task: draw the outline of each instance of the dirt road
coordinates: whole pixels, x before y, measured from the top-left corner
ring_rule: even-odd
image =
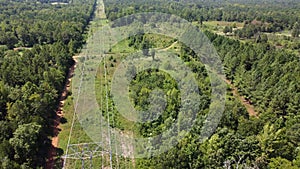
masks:
[[[74,63],[71,68],[70,68],[68,73],[67,80],[64,87],[63,92],[62,92],[59,100],[59,104],[58,108],[56,112],[56,118],[55,118],[53,126],[54,136],[52,139],[52,145],[48,153],[48,160],[46,164],[46,169],[53,169],[54,167],[55,162],[55,158],[57,155],[56,150],[58,147],[59,139],[58,135],[61,129],[59,127],[61,119],[63,116],[63,107],[69,91],[70,91],[71,79],[74,73],[74,70],[76,66],[77,61],[74,56]]]
[[[250,101],[246,100],[246,98],[242,96],[238,93],[238,89],[234,86],[230,80],[226,79],[224,79],[227,84],[230,85],[231,89],[232,89],[231,91],[235,97],[237,97],[244,106],[249,114],[250,116],[254,116],[256,117],[258,116],[258,112],[256,111],[254,107],[251,103]]]

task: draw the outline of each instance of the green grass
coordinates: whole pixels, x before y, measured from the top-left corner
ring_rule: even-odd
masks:
[[[75,108],[75,104],[76,100],[74,100],[77,93],[72,93],[65,101],[64,108],[63,106],[64,117],[67,121],[65,123],[60,125],[61,131],[59,134],[59,146],[63,151],[63,155],[65,155],[68,143]],[[94,141],[90,138],[82,127],[76,115],[75,114],[75,119],[73,129],[71,135],[70,144],[90,143]],[[105,19],[99,19],[97,16],[90,24],[87,31],[86,39],[91,37],[105,25],[109,22]],[[92,168],[96,168],[107,167],[109,166],[109,154],[102,156],[105,158],[99,157],[92,159]],[[123,44],[121,43],[113,49],[115,53],[128,52],[132,52],[135,50],[132,48],[128,48],[128,41],[124,41]],[[116,164],[116,160],[119,159],[120,161],[120,168],[133,168],[132,164],[131,164],[130,160],[122,158],[117,158],[113,156],[114,165],[113,168],[117,168]],[[69,159],[66,164],[67,164],[66,168],[79,169],[81,168],[81,160],[73,160]],[[105,99],[104,96],[102,99],[103,93],[96,96],[98,100]],[[90,168],[89,160],[85,160],[85,166]],[[101,84],[96,81],[96,87],[103,88],[102,84]],[[72,149],[69,149],[69,154],[72,153]],[[59,164],[57,168],[61,168],[61,164]],[[80,54],[84,55],[84,51]],[[61,160],[57,161],[61,163]],[[121,119],[120,121],[125,121]]]
[[[104,66],[104,61],[102,61],[98,69],[97,74],[95,81],[96,98],[100,109],[106,111],[105,102],[106,104],[106,95],[105,86],[108,85],[108,90],[110,90],[111,81],[112,81],[115,70],[126,55],[124,54],[116,53],[112,53],[114,54],[110,54],[106,55],[105,63],[107,66],[107,82],[105,81]],[[117,122],[116,127],[123,130],[125,132],[131,132],[136,133],[134,129],[135,128],[134,123],[130,121],[124,117],[120,115],[114,115],[115,119],[113,119]],[[116,52],[118,48],[119,49],[123,49],[120,47],[125,47],[124,44],[128,43],[124,41],[121,41],[123,42],[117,44],[113,49],[112,51]],[[115,107],[110,104],[109,109],[113,109],[116,113]],[[109,102],[112,102],[111,98],[110,100],[109,98]],[[130,50],[134,50],[127,47]]]
[[[231,26],[233,27],[235,25],[237,29],[240,29],[244,27],[244,23],[240,22],[235,22],[219,21],[204,21],[202,27],[202,28],[207,29],[211,31],[223,32],[223,30],[225,27],[226,26]],[[193,22],[193,25],[199,25],[199,23],[197,22]]]
[[[63,149],[64,154],[62,155],[65,155],[67,147],[69,136],[71,129],[75,107],[74,101],[75,103],[74,97],[77,93],[73,93],[69,96],[68,96],[65,102],[63,109],[64,114],[63,115],[66,120],[67,120],[66,123],[60,125],[61,131],[59,134],[59,148]],[[87,134],[81,126],[81,125],[76,115],[75,116],[74,126],[73,128],[70,141],[70,144],[87,143],[93,142],[93,141]],[[89,28],[87,38],[92,37],[92,35],[104,25],[108,22],[105,20],[95,19],[95,20],[91,22]],[[82,168],[81,167],[81,161],[79,160],[67,160],[67,168],[78,169]],[[98,157],[93,159],[93,166],[97,166],[98,169],[101,165],[102,161],[101,157]],[[109,157],[108,155],[105,155],[103,160],[104,164],[104,167],[110,165],[106,162]],[[85,166],[89,166],[89,160],[85,160]],[[73,153],[72,152],[69,148],[69,153]],[[69,88],[72,89],[72,87]]]
[[[62,130],[59,135],[59,147],[63,149],[65,151],[66,149],[70,131],[73,118],[74,110],[74,106],[73,97],[71,96],[69,96],[66,101],[65,103],[64,110],[64,118],[67,119],[67,122],[63,124],[62,124],[59,126],[63,129]],[[79,121],[78,120],[76,114],[75,117],[74,126],[71,137],[72,138],[70,142],[72,144],[80,143],[84,141],[85,142],[90,142],[92,141],[89,137],[84,131],[81,126]]]
[[[66,101],[64,107],[64,116],[67,120],[67,122],[63,124],[60,125],[60,126],[62,130],[59,135],[59,148],[63,149],[64,153],[66,152],[67,145],[70,131],[73,117],[74,109],[74,101],[72,96],[69,96]],[[73,129],[71,137],[70,144],[88,143],[92,143],[93,141],[86,133],[82,127],[76,115]],[[101,158],[103,157],[94,157],[91,163],[90,160],[85,160],[85,166],[89,166],[92,163],[93,166],[97,168],[101,167],[102,165],[105,167],[109,166],[109,154],[103,155],[104,159]],[[79,160],[68,159],[66,165],[67,168],[74,169],[80,169],[81,167],[81,161]],[[125,166],[131,166],[130,168],[132,168],[132,164],[128,159],[125,159],[121,157],[118,157],[120,168],[129,168],[127,167]],[[116,156],[113,156],[113,165],[116,165]],[[69,149],[69,154],[72,153],[72,149]],[[116,166],[113,167],[116,168]],[[97,82],[96,85],[97,87]]]
[[[161,48],[166,48],[172,44],[172,43],[176,41],[176,40],[170,37],[162,35],[152,34],[146,34],[146,38],[151,42],[153,43],[153,47],[156,48],[158,48],[163,49]]]
[[[290,30],[282,30],[284,31],[273,33],[265,33],[268,37],[268,42],[272,45],[280,49],[282,48],[287,50],[296,54],[299,54],[299,48],[298,51],[294,49],[294,46],[297,46],[298,40],[291,37],[291,33]],[[203,22],[202,29],[211,31],[220,35],[225,36],[223,32],[224,27],[227,26],[231,26],[236,25],[237,29],[239,29],[243,28],[244,24],[244,23],[240,22],[236,22],[216,21],[205,21],[207,22]],[[227,37],[238,40],[244,43],[246,42],[255,43],[255,38],[247,39],[241,39],[235,36],[227,36]],[[194,25],[200,26],[198,22],[193,22]]]
[[[100,89],[106,88],[105,87],[105,85],[108,85],[108,89],[110,89],[110,82],[112,81],[115,70],[123,59],[129,54],[132,53],[139,51],[133,47],[129,47],[129,41],[130,40],[126,39],[111,47],[111,52],[104,57],[106,57],[105,61],[107,68],[107,82],[105,82],[105,80],[103,61],[101,63],[98,69],[96,78],[95,83],[96,94],[96,98],[101,109],[102,109],[100,104],[105,102],[105,91]],[[145,38],[152,43],[154,48],[162,49],[167,47],[171,45],[175,40],[169,37],[160,35],[152,34],[147,34],[146,33]],[[117,121],[117,127],[121,129],[125,132],[133,132],[133,135],[136,136],[138,135],[138,131],[135,128],[135,124],[124,117],[120,115],[116,115],[118,116],[115,116],[115,121]],[[179,44],[175,44],[173,49],[169,49],[171,50],[175,50],[177,48],[179,48]],[[110,106],[111,109],[115,109],[114,106]]]
[[[203,22],[204,25],[213,26],[219,26],[223,27],[228,26],[233,26],[235,23],[236,27],[243,27],[244,25],[244,23],[240,22],[235,22],[219,21],[207,21]]]
[[[289,30],[283,30],[283,31],[275,33],[276,35],[283,36],[291,36],[291,31]]]
[[[72,91],[70,91],[72,94],[68,96],[65,102],[63,109],[64,113],[64,118],[68,121],[64,124],[61,124],[60,126],[62,130],[59,135],[59,147],[63,149],[65,153],[66,149],[68,140],[72,122],[73,118],[75,104],[74,106],[74,95],[76,95],[76,93],[72,93]],[[77,116],[75,116],[75,121],[73,131],[72,130],[71,144],[79,143],[84,142],[91,142],[91,140],[89,137],[81,127],[80,123],[77,118]],[[96,30],[97,26],[98,28],[100,26],[96,24],[96,22],[91,22],[90,26],[89,27],[90,30]],[[91,37],[93,33],[93,31],[89,31],[88,37]],[[96,21],[101,23],[106,21]],[[72,83],[69,85],[71,85],[70,89],[72,89]]]
[[[161,35],[151,34],[146,34],[145,36],[147,40],[148,40],[153,44],[153,48],[161,48],[159,49],[165,48],[171,45],[175,40],[169,37]],[[119,43],[113,46],[112,47],[110,53],[113,54],[128,53],[132,53],[138,51],[138,50],[133,47],[130,47],[129,44],[130,41],[127,39],[120,41]]]
[[[118,43],[118,44],[113,46],[111,50],[112,53],[132,53],[136,51],[137,50],[132,47],[129,47],[129,42],[128,40],[124,40]]]
[[[65,156],[68,141],[72,123],[74,111],[74,101],[72,96],[69,96],[66,100],[63,108],[64,114],[63,113],[64,117],[67,121],[66,123],[60,125],[61,129],[61,131],[59,134],[59,149],[60,147],[63,151]],[[82,128],[77,118],[77,116],[75,116],[75,120],[73,129],[70,141],[70,144],[74,144],[86,142],[92,142],[88,135],[86,133]],[[80,161],[67,160],[67,168],[76,168],[76,166],[80,166],[79,163]]]

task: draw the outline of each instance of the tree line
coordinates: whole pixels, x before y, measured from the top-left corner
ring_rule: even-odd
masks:
[[[124,1],[114,0],[105,0],[107,15],[110,20],[114,20],[121,17],[139,12],[162,12],[177,15],[189,21],[197,21],[201,23],[204,21],[214,20],[218,21],[243,22],[249,22],[257,20],[267,24],[263,29],[267,32],[276,32],[281,31],[284,29],[292,30],[295,23],[300,21],[299,15],[300,11],[300,3],[297,1],[285,1],[279,0],[275,3],[271,2],[257,0],[249,2],[245,1],[236,1],[234,0],[226,2],[218,1],[207,1],[209,0],[199,1],[195,0],[191,1],[171,0],[173,1],[165,0],[153,0],[155,1],[137,0]]]
[[[230,89],[228,88],[229,95],[227,96],[225,112],[217,129],[213,135],[202,142],[199,140],[201,133],[201,128],[210,103],[208,86],[206,78],[208,78],[203,65],[195,60],[196,57],[194,53],[183,45],[178,56],[186,62],[191,68],[199,79],[200,88],[204,94],[200,103],[206,103],[199,112],[196,122],[190,133],[170,150],[157,156],[137,160],[137,164],[138,168],[224,168],[236,167],[245,168],[249,167],[256,168],[300,168],[300,152],[295,148],[299,146],[299,115],[298,111],[299,107],[299,85],[296,81],[300,80],[299,71],[299,67],[294,65],[299,64],[299,58],[295,55],[286,51],[281,51],[277,50],[266,43],[250,44],[252,43],[242,43],[238,40],[234,40],[209,32],[205,32],[216,48],[224,64],[226,76],[239,88],[239,92],[258,109],[259,117],[249,117],[248,113],[241,103],[230,93]],[[135,76],[132,83],[131,96],[133,99],[137,109],[148,109],[147,97],[154,85],[161,87],[166,85],[170,87],[165,93],[171,94],[172,92],[177,90],[172,81],[167,77],[160,77],[160,73],[155,71],[145,71]],[[171,100],[167,102],[167,106],[173,105],[175,109],[166,109],[165,114],[156,120],[139,125],[137,125],[141,135],[147,137],[154,134],[159,134],[161,130],[167,128],[170,122],[174,118],[181,118],[173,114],[179,111]],[[156,106],[158,106],[164,102],[160,102]],[[169,140],[170,144],[175,140]]]
[[[0,93],[0,128],[1,132],[0,141],[0,168],[6,169],[33,168],[43,168],[48,157],[48,151],[51,146],[51,142],[50,137],[53,136],[53,125],[59,100],[59,96],[63,89],[67,74],[73,62],[72,55],[79,50],[85,39],[85,29],[92,18],[95,5],[95,1],[74,1],[66,5],[52,5],[48,3],[33,1],[0,1]],[[28,47],[15,50],[10,50],[18,47]]]
[[[200,142],[199,138],[204,117],[197,117],[197,125],[193,127],[190,133],[170,150],[159,155],[137,160],[136,164],[138,168],[269,168],[273,169],[278,168],[282,169],[289,168],[295,169],[300,168],[300,153],[298,149],[300,141],[299,127],[300,122],[299,107],[300,103],[299,68],[299,56],[287,50],[279,50],[269,44],[261,36],[256,43],[238,41],[206,31],[205,33],[214,45],[223,62],[227,79],[231,80],[248,102],[252,103],[259,113],[258,117],[250,117],[241,103],[231,95],[229,86],[225,112],[217,129],[212,136]],[[223,3],[219,1],[215,4],[210,3],[210,7],[223,6],[222,10],[215,8],[206,11],[202,14],[194,11],[207,10],[203,6],[208,5],[207,1],[201,1],[202,5],[196,6],[197,2],[181,6],[175,1],[153,1],[149,2],[121,1],[107,0],[107,16],[112,20],[132,13],[150,11],[155,11],[171,13],[175,13],[190,21],[204,21],[210,17],[214,20],[241,21],[251,21],[255,20],[270,23],[275,26],[275,32],[285,28],[295,29],[300,18],[286,11],[300,12],[296,7],[300,3],[289,1],[285,4],[282,0],[276,4],[259,1],[260,7],[251,2],[233,1],[237,3]],[[159,78],[159,73],[152,73],[153,81],[145,83],[141,77],[151,75],[151,72],[144,72],[136,77],[133,84],[137,85],[138,80],[145,85],[135,86],[138,90],[132,96],[138,108],[143,108],[144,97],[138,98],[139,94],[143,92],[149,93],[147,89],[141,90],[156,82],[155,78],[160,79],[169,79],[165,78]],[[183,45],[178,55],[186,62],[194,66],[195,74],[201,74],[205,73],[201,64],[196,62],[194,53]],[[142,135],[147,136],[148,132],[159,132],[159,127],[165,128],[166,119],[153,124],[149,123],[141,125],[139,129]],[[236,12],[236,18],[229,15],[232,20],[224,17],[227,12],[232,14]],[[278,4],[284,4],[284,8],[280,10]],[[205,113],[205,108],[200,113]]]

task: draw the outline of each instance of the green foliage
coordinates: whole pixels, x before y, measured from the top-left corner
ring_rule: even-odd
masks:
[[[267,43],[268,42],[268,38],[266,34],[261,34],[263,35],[258,35],[256,39],[256,43]]]
[[[226,26],[225,27],[223,30],[223,34],[224,32],[225,34],[228,33],[232,33],[233,29],[232,27]]]
[[[31,160],[41,158],[37,155],[39,154],[38,150],[38,140],[40,137],[41,133],[41,126],[36,123],[28,123],[30,124],[19,125],[18,127],[13,134],[13,136],[9,141],[15,152],[14,158],[21,162],[21,163],[25,163],[33,167],[36,165],[34,161]],[[27,158],[30,157],[32,158]]]
[[[62,41],[65,45],[70,43],[71,50],[73,50],[80,47],[84,40],[82,34],[90,18],[93,6],[93,1],[89,1],[88,3],[81,3],[74,5],[57,6],[49,4],[32,2],[1,2],[7,4],[1,5],[0,14],[0,24],[2,29],[0,29],[0,45],[7,45],[10,49],[14,47],[31,47],[37,44],[51,44],[58,41]],[[5,14],[11,14],[9,18],[5,17]],[[78,3],[77,1],[72,3]],[[26,20],[26,22],[22,21]]]
[[[297,166],[299,159],[295,147],[299,146],[298,118],[299,101],[298,97],[299,89],[297,72],[299,68],[294,66],[298,61],[296,56],[285,51],[279,51],[271,47],[265,43],[266,39],[262,34],[257,44],[244,43],[214,34],[206,32],[208,38],[212,41],[220,55],[224,63],[226,76],[233,81],[234,85],[238,87],[240,94],[244,95],[247,101],[255,105],[260,113],[259,117],[250,117],[243,106],[232,96],[228,96],[224,115],[214,135],[200,143],[198,139],[209,104],[209,94],[207,75],[203,66],[195,59],[193,51],[180,44],[180,49],[178,55],[191,69],[195,74],[199,81],[199,87],[204,94],[202,100],[204,104],[197,118],[197,125],[193,127],[192,132],[185,137],[173,148],[167,152],[163,153],[157,157],[152,157],[137,160],[137,168],[220,168],[224,166],[235,168],[240,167],[252,167],[267,168],[276,163],[271,161],[276,158],[281,158],[289,161],[286,166]],[[133,67],[132,73],[128,73],[134,80],[130,89],[132,101],[138,110],[144,110],[148,109],[150,93],[153,91],[153,86],[166,87],[166,83],[171,88],[164,92],[168,95],[177,89],[171,86],[175,83],[168,81],[169,78],[161,75],[156,71],[146,71],[134,76],[137,73]],[[173,116],[171,109],[166,108],[165,115],[151,122],[137,125],[139,134],[143,136],[149,136],[152,134],[158,134],[168,125],[172,118],[164,118]],[[158,107],[162,103],[163,98],[157,97],[155,102]],[[155,113],[149,116],[156,117]],[[164,67],[170,66],[165,63]]]
[[[271,161],[268,166],[271,169],[288,169],[286,168],[291,169],[299,169],[299,167],[292,165],[292,162],[286,159],[279,157],[277,158],[272,158]]]
[[[204,67],[193,58],[194,52],[180,44],[179,56],[191,69],[198,78],[199,86],[204,94],[201,101],[203,104],[197,118],[197,123],[189,134],[181,140],[174,148],[156,157],[151,157],[144,159],[136,159],[136,168],[224,168],[291,168],[299,166],[299,153],[296,147],[299,147],[299,92],[299,58],[292,53],[282,50],[277,50],[268,44],[269,38],[264,32],[276,32],[284,30],[296,30],[295,22],[299,22],[299,2],[293,1],[263,1],[229,1],[225,3],[218,1],[177,1],[161,0],[157,1],[135,0],[125,1],[105,0],[106,14],[111,21],[123,16],[139,12],[162,12],[178,15],[189,21],[197,21],[200,25],[205,21],[212,20],[244,23],[244,28],[233,26],[235,29],[228,26],[224,28],[224,33],[234,31],[239,38],[252,38],[254,43],[244,43],[208,32],[205,33],[215,46],[224,64],[226,77],[231,80],[238,89],[240,94],[245,97],[247,102],[253,104],[259,113],[259,117],[249,117],[244,107],[233,96],[228,96],[224,115],[214,135],[202,142],[198,140],[205,116],[209,107],[209,81]],[[162,79],[170,79],[166,76],[158,76],[159,72],[151,73],[143,72],[135,76],[136,71],[133,67],[128,73],[129,78],[134,78],[134,82],[131,87],[131,97],[136,109],[144,110],[148,108],[150,94],[153,90],[153,84],[163,88],[165,84],[170,83],[169,89],[163,93],[172,94],[172,90],[175,97],[178,93],[172,82],[167,82]],[[150,38],[141,31],[140,35],[129,38],[129,46],[137,50],[144,50],[144,55],[149,55],[149,48],[157,47]],[[169,124],[171,118],[162,118],[151,123],[147,123],[138,127],[140,135],[147,136],[151,133],[156,134]],[[158,107],[164,98],[158,97],[155,102]],[[171,117],[173,112],[166,108],[166,117]],[[293,43],[293,49],[298,49],[297,43]],[[171,66],[166,63],[164,67]]]
[[[172,121],[177,118],[179,110],[180,101],[181,101],[179,97],[180,93],[176,85],[176,81],[169,76],[165,73],[157,70],[148,70],[139,73],[134,79],[131,83],[130,90],[131,91],[130,96],[135,106],[135,109],[139,111],[143,111],[146,113],[140,114],[142,120],[153,119],[149,122],[146,122],[137,127],[140,128],[140,135],[144,136],[161,134],[163,128],[171,126],[167,122],[169,118]],[[154,92],[159,89],[162,90],[163,93]],[[167,100],[165,103],[165,98]]]
[[[66,76],[73,62],[72,55],[80,49],[85,40],[83,34],[91,18],[94,9],[95,1],[92,0],[83,2],[75,0],[71,4],[65,5],[52,5],[47,2],[38,3],[35,1],[4,1],[0,0],[0,107],[0,129],[1,133],[0,142],[0,151],[1,163],[0,168],[40,168],[44,166],[48,157],[48,149],[52,146],[48,137],[53,136],[53,122],[58,103],[59,95],[62,91],[64,86]],[[13,50],[12,49],[16,47],[20,47]]]
[[[297,21],[293,26],[292,33],[292,37],[299,37],[300,33],[300,25]]]
[[[133,14],[139,12],[160,12],[173,14],[184,18],[189,21],[196,21],[200,23],[210,20],[217,21],[230,21],[245,22],[258,21],[264,23],[263,25],[257,25],[256,28],[261,28],[261,31],[268,32],[275,32],[283,30],[284,28],[291,29],[294,23],[298,21],[300,5],[298,1],[289,0],[288,2],[284,1],[276,1],[276,3],[270,0],[267,2],[258,0],[252,1],[233,1],[231,0],[226,3],[219,1],[211,1],[207,0],[201,1],[167,0],[156,0],[152,1],[142,0],[105,0],[106,8],[106,14],[110,20],[114,20],[123,16]]]
[[[155,51],[156,50],[152,49],[150,50],[150,54],[152,58],[152,60],[155,60]]]

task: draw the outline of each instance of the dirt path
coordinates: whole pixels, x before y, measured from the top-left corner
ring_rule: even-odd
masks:
[[[179,41],[176,41],[169,46],[169,47],[162,49],[160,50],[166,51],[170,49],[175,46],[178,42]]]
[[[135,168],[136,164],[135,165],[134,151],[133,140],[129,139],[132,138],[134,138],[133,133],[134,132],[130,131],[126,133],[125,133],[121,131],[120,134],[121,136],[119,142],[120,140],[121,147],[121,151],[122,155],[126,158],[129,158],[131,161],[131,165],[129,164],[127,165],[132,167],[129,168]]]
[[[231,87],[232,91],[231,91],[235,97],[237,97],[242,104],[243,104],[250,116],[253,116],[258,117],[258,113],[255,109],[254,107],[249,100],[248,101],[245,97],[241,96],[238,92],[238,89],[233,85],[231,81],[225,78],[222,79]],[[177,41],[173,43],[168,47],[161,49],[161,50],[165,51],[170,49],[176,45],[178,41]]]
[[[74,73],[74,71],[77,61],[75,56],[74,59],[74,63],[69,70],[67,78],[67,80],[65,83],[63,91],[60,96],[58,110],[57,108],[56,115],[53,126],[54,136],[52,139],[52,144],[50,149],[48,153],[48,160],[46,164],[46,169],[53,169],[54,167],[55,162],[55,158],[57,155],[56,150],[58,147],[59,139],[58,135],[61,129],[59,126],[60,124],[61,119],[63,116],[63,107],[69,91],[70,91],[70,89],[71,79]]]
[[[238,92],[238,89],[234,86],[230,80],[226,79],[223,80],[231,87],[233,95],[238,98],[241,103],[243,104],[250,116],[253,116],[258,117],[258,113],[255,109],[254,107],[249,100],[248,101],[245,97],[241,96]]]
[[[237,97],[242,104],[243,104],[250,116],[254,116],[256,117],[258,116],[258,112],[256,111],[254,107],[249,100],[245,99],[246,98],[242,96],[238,93],[238,89],[233,85],[231,81],[225,78],[222,79],[231,87],[232,91],[231,91],[235,97]],[[168,47],[161,49],[159,50],[166,51],[170,49],[175,46],[178,42],[179,41],[177,41],[173,43]]]

